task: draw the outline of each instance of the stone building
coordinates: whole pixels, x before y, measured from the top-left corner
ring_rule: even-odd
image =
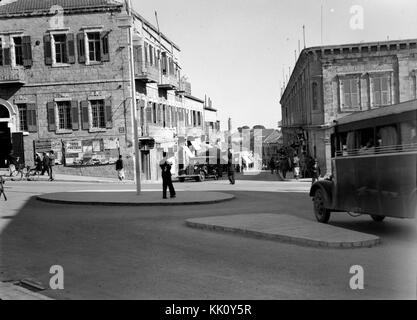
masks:
[[[11,151],[20,158],[21,163],[32,164],[35,153],[53,150],[57,153],[58,172],[87,175],[114,176],[114,163],[119,154],[123,154],[128,177],[133,178],[133,128],[132,123],[129,54],[129,26],[134,25],[133,41],[141,155],[143,180],[159,180],[158,163],[163,151],[168,151],[176,164],[173,171],[177,171],[182,152],[180,142],[189,139],[201,139],[204,134],[204,102],[181,89],[181,69],[179,60],[180,48],[139,14],[133,11],[133,18],[127,15],[124,1],[104,0],[55,0],[19,0],[0,6],[0,166],[5,167],[5,159]]]
[[[351,113],[380,107],[410,100],[416,99],[417,39],[410,40],[363,43],[306,48],[302,51],[289,80],[281,96],[282,122],[281,126],[285,146],[292,146],[300,153],[304,152],[309,155],[317,157],[324,172],[330,172],[331,165],[330,152],[330,127],[333,121]]]

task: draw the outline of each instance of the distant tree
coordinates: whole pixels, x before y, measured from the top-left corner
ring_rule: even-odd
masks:
[[[261,125],[256,125],[252,128],[255,129],[266,129],[265,126]]]

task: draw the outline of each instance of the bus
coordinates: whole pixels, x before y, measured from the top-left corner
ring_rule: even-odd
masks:
[[[385,217],[406,218],[415,218],[417,209],[417,180],[416,176],[417,166],[417,99],[403,103],[355,113],[341,118],[334,122],[331,128],[331,174],[329,178],[315,182],[310,188],[310,197],[312,197],[315,217],[320,223],[327,223],[332,212],[344,212],[370,215],[374,221],[379,222],[383,221]]]

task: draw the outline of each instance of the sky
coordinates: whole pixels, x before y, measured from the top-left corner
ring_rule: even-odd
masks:
[[[323,45],[417,38],[417,1],[413,0],[248,0],[154,0],[150,1],[132,0],[134,8],[151,22],[155,24],[155,10],[157,11],[161,31],[181,47],[181,63],[184,75],[187,75],[192,84],[192,94],[203,99],[205,94],[212,98],[214,108],[218,109],[222,127],[226,129],[228,116],[232,118],[232,127],[260,125],[276,129],[281,118],[280,101],[281,88],[284,79],[295,65],[295,53],[298,57],[299,40],[302,49],[304,45],[302,25],[305,25],[306,47]],[[363,20],[355,19],[361,14],[352,6],[361,6]],[[357,23],[352,25],[351,20]]]

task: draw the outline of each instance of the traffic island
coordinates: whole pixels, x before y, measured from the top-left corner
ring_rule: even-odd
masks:
[[[168,198],[163,200],[161,191],[145,191],[138,195],[133,191],[91,191],[87,192],[64,192],[43,194],[37,197],[38,200],[46,202],[62,204],[91,205],[114,206],[164,206],[187,205],[197,205],[218,203],[234,199],[233,195],[220,192],[177,191],[175,198],[170,198],[168,192]]]
[[[187,219],[186,226],[216,231],[231,232],[249,236],[292,243],[301,245],[310,246],[334,248],[350,248],[371,247],[380,244],[380,238],[376,236],[329,225],[307,220],[284,214],[247,214],[243,215],[234,215]]]

